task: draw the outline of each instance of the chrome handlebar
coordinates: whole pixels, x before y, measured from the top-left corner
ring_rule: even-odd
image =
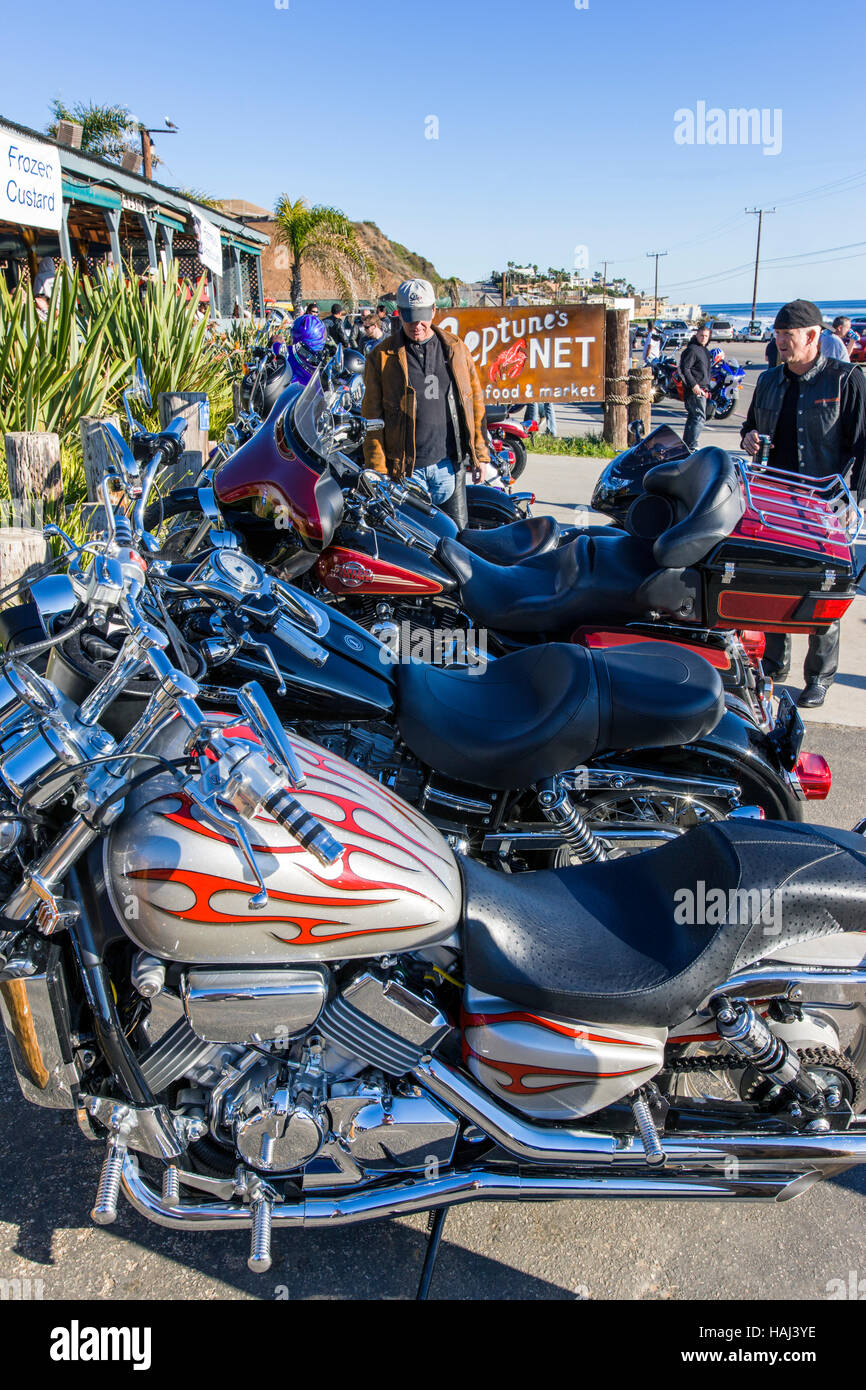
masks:
[[[339,861],[345,849],[287,789],[286,782],[303,789],[306,779],[264,688],[252,681],[239,691],[239,704],[262,750],[243,740],[233,740],[200,709],[200,685],[174,666],[166,653],[168,637],[142,615],[137,602],[144,585],[146,567],[140,556],[128,545],[129,519],[117,517],[106,488],[107,538],[88,571],[81,566],[82,548],[78,548],[69,574],[79,598],[94,612],[106,617],[113,609],[129,633],[111,670],[78,707],[13,656],[1,664],[8,698],[0,703],[0,772],[15,797],[39,795],[31,809],[44,809],[76,787],[73,819],[29,871],[2,909],[7,918],[24,921],[38,910],[38,927],[47,935],[68,920],[68,912],[56,891],[67,871],[99,833],[121,813],[130,757],[144,752],[157,731],[178,714],[190,730],[186,752],[208,746],[217,757],[182,780],[184,789],[218,828],[235,839],[258,886],[250,905],[263,907],[269,898],[245,825],[263,808],[325,866]],[[158,685],[140,719],[118,745],[97,722],[132,677],[147,666]]]

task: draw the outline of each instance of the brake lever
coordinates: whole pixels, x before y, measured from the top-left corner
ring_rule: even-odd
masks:
[[[239,815],[234,814],[230,815],[217,806],[217,792],[202,793],[199,789],[200,781],[191,776],[181,780],[181,785],[186,793],[218,830],[234,838],[249,868],[259,887],[259,891],[249,897],[249,905],[251,909],[258,910],[266,906],[270,899],[245,826]]]
[[[238,704],[256,729],[268,754],[274,762],[280,765],[287,777],[295,787],[306,787],[306,779],[289,740],[278,719],[270,700],[259,682],[253,681],[242,685],[238,692]]]
[[[245,645],[254,651],[260,653],[269,664],[276,678],[278,695],[285,696],[287,688],[282,673],[269,646],[255,639],[248,631],[241,636],[241,645]]]

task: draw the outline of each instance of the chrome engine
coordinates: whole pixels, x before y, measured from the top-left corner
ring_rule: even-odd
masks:
[[[169,1096],[194,1137],[215,1140],[231,1165],[239,1162],[262,1174],[285,1174],[304,1170],[303,1188],[360,1183],[370,1174],[416,1170],[450,1162],[460,1123],[450,1111],[404,1079],[409,1071],[432,1052],[451,1027],[436,1005],[383,972],[362,968],[338,991],[327,966],[281,970],[194,969],[184,972],[180,997],[166,990],[153,1000],[147,1031],[155,1040],[138,1060],[146,1081],[155,1094]]]

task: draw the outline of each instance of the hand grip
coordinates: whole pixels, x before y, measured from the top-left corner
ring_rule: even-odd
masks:
[[[316,818],[312,816],[288,790],[280,788],[261,803],[265,811],[286,828],[295,839],[325,865],[337,863],[345,849]]]

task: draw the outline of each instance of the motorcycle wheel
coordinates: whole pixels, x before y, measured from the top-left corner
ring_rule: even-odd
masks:
[[[508,447],[512,450],[513,456],[513,463],[511,469],[512,482],[516,480],[521,476],[525,469],[527,461],[527,453],[525,444],[519,440],[510,438],[508,441]]]
[[[726,419],[733,413],[736,403],[733,397],[730,401],[716,406],[715,417],[718,420]]]
[[[579,806],[593,832],[603,840],[605,828],[628,831],[631,826],[640,831],[650,830],[654,827],[679,834],[706,822],[725,818],[727,804],[717,799],[656,792],[651,794],[634,793],[625,789],[621,791],[603,792],[590,796]],[[622,840],[611,843],[608,852],[610,859],[619,859],[657,847],[668,837],[661,837],[657,840]],[[565,845],[552,853],[551,867],[560,868],[580,862]]]

